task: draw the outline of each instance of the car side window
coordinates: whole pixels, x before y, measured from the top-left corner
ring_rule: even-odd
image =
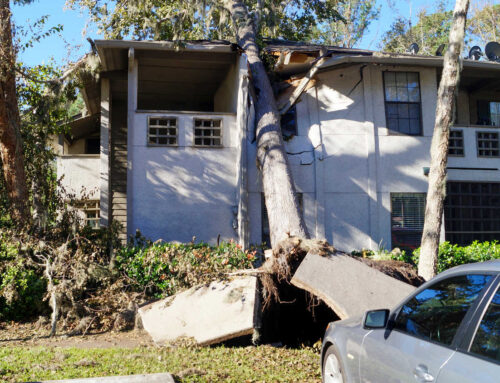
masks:
[[[453,277],[438,282],[418,294],[403,305],[395,321],[394,328],[414,336],[447,345],[451,345],[454,337],[466,313],[481,291],[491,279],[491,275],[480,275],[472,274]]]
[[[500,291],[497,291],[480,323],[473,341],[470,351],[475,354],[500,362]]]

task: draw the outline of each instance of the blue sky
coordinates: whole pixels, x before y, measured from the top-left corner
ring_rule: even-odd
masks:
[[[61,36],[53,36],[45,39],[28,50],[20,54],[20,59],[29,65],[34,65],[47,62],[52,58],[59,64],[65,64],[68,60],[73,61],[77,59],[89,50],[89,45],[85,38],[89,37],[96,39],[103,38],[97,32],[97,28],[92,25],[86,26],[87,16],[78,10],[64,9],[65,0],[35,0],[33,4],[22,6],[14,6],[12,10],[16,24],[25,28],[44,15],[50,15],[46,25],[51,26],[62,24],[64,28]],[[421,9],[435,10],[436,0],[377,0],[378,4],[382,9],[380,18],[372,23],[368,32],[358,47],[377,50],[379,41],[382,35],[389,27],[398,15],[409,17],[411,8],[412,19],[416,20],[416,15]],[[452,9],[454,0],[446,0],[448,9]],[[83,28],[88,32],[82,37]]]

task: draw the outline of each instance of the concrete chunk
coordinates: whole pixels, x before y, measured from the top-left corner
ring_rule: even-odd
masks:
[[[322,300],[342,319],[364,314],[368,310],[374,309],[391,308],[397,304],[415,289],[413,286],[397,280],[346,255],[331,255],[326,257],[308,253],[293,276],[291,283],[296,286],[309,292]]]
[[[196,287],[167,298],[142,307],[139,310],[144,328],[157,344],[168,344],[184,338],[193,339],[198,345],[209,345],[245,335],[251,335],[257,326],[258,315],[260,311],[257,287],[257,278],[253,276],[237,277],[231,281],[220,281],[205,285]]]

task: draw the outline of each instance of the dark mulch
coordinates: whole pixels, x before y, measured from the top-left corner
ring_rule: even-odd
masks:
[[[425,281],[422,277],[418,276],[416,269],[410,264],[401,261],[389,260],[374,260],[367,258],[353,256],[353,258],[358,260],[386,274],[396,279],[414,286],[417,287],[423,284]]]

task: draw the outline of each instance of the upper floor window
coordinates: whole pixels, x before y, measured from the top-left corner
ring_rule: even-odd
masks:
[[[222,119],[200,119],[196,118],[198,119],[194,119],[194,147],[222,147]]]
[[[478,118],[477,125],[488,125],[493,126],[500,127],[500,102],[487,101],[483,100],[478,100]]]
[[[170,117],[149,117],[148,122],[148,144],[152,146],[178,146],[178,136],[177,119]]]
[[[421,110],[421,99],[419,79],[419,74],[416,72],[393,72],[387,71],[383,72],[386,118],[387,127],[390,131],[410,135],[422,135]]]

